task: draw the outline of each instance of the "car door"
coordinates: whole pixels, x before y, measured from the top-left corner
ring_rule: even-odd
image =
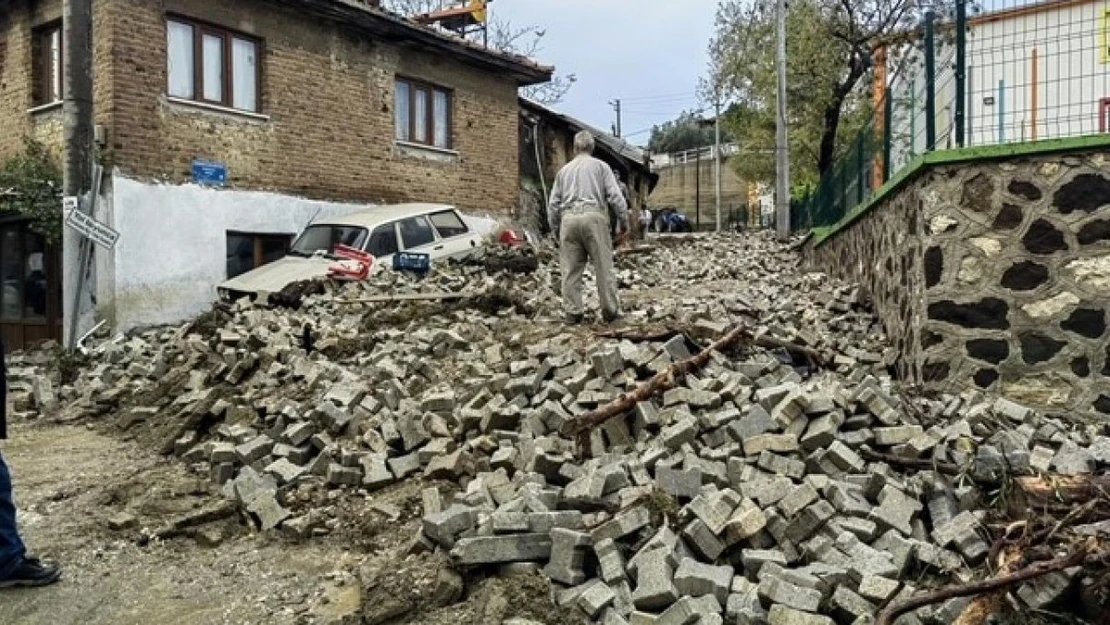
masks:
[[[455,257],[467,254],[478,247],[480,237],[472,232],[460,215],[454,210],[450,209],[431,213],[428,217],[440,238],[441,252],[444,257]]]
[[[444,257],[444,243],[438,239],[437,234],[425,215],[419,215],[398,221],[398,230],[400,235],[401,249],[407,252],[428,254],[432,259]]]
[[[376,227],[369,236],[366,251],[372,255],[378,265],[390,265],[394,254],[401,250],[397,234],[397,222],[390,222]]]

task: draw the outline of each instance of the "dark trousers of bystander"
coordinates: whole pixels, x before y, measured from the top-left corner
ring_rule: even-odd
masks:
[[[16,511],[14,503],[11,474],[2,456],[0,456],[0,579],[4,579],[10,576],[22,564],[25,553],[25,548],[17,530],[16,519]]]

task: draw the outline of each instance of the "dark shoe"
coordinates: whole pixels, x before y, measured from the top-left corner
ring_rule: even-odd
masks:
[[[44,564],[36,558],[25,558],[19,567],[8,577],[0,580],[0,588],[29,587],[38,587],[50,585],[56,583],[61,578],[61,572],[59,568]]]
[[[577,325],[583,323],[584,319],[584,314],[573,314],[567,313],[564,318],[565,323],[569,325]]]
[[[612,323],[621,321],[624,317],[623,313],[619,313],[613,314],[603,313],[602,317],[605,323]]]

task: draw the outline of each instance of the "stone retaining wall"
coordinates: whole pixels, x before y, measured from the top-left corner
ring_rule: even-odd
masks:
[[[1022,403],[1058,412],[1110,413],[1110,154],[1105,150],[929,166],[851,225],[806,250],[811,267],[858,282],[867,288],[900,356],[899,370],[905,380],[946,391],[973,388],[996,391]]]

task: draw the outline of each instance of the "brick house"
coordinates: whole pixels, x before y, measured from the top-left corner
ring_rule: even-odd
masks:
[[[648,205],[648,198],[659,181],[659,175],[652,171],[648,153],[616,136],[602,131],[570,116],[558,112],[542,104],[522,97],[520,101],[521,115],[520,167],[522,180],[526,187],[538,185],[543,195],[547,195],[558,171],[574,157],[573,138],[580,131],[587,130],[594,136],[596,145],[594,156],[604,161],[612,167],[620,180],[626,183],[629,189],[629,207],[634,225],[640,210]],[[541,229],[546,232],[546,214],[540,216]]]
[[[519,200],[518,87],[549,81],[552,70],[524,58],[496,52],[383,11],[371,2],[348,0],[93,0],[95,115],[100,159],[106,171],[98,217],[122,233],[116,249],[96,255],[95,306],[115,329],[178,321],[203,310],[213,300],[215,283],[284,252],[290,240],[311,218],[355,210],[368,204],[413,201],[445,202],[475,213],[508,213]],[[0,142],[0,160],[19,150],[26,134],[62,150],[62,0],[8,0],[0,10]],[[43,331],[26,331],[43,320],[27,316],[25,302],[0,303],[0,329],[13,345],[56,334],[57,298],[51,296]],[[28,272],[27,250],[44,255],[18,220],[0,221],[0,272],[14,280]],[[194,163],[215,163],[227,173],[221,189],[194,185]],[[25,298],[15,285],[0,298]],[[57,258],[43,263],[57,274]],[[22,241],[19,252],[8,242]]]

